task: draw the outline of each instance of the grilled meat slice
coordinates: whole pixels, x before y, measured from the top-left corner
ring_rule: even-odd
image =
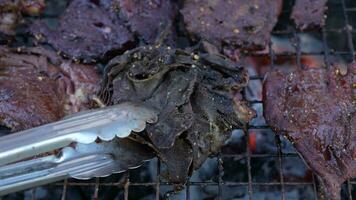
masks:
[[[259,49],[263,48],[267,45],[270,38],[270,34],[277,21],[277,20],[282,8],[282,0],[276,0],[271,1],[265,0],[206,0],[185,0],[183,8],[181,12],[188,30],[192,35],[194,37],[206,40],[217,46],[229,46],[238,47],[246,49]]]
[[[13,49],[9,49],[5,47],[0,47],[0,124],[9,127],[13,131],[17,131],[37,126],[58,120],[68,114],[89,108],[89,97],[97,92],[99,88],[99,77],[93,66],[78,64],[72,62],[61,58],[55,53],[41,48]]]
[[[157,154],[167,164],[170,180],[177,182],[185,182],[187,174],[190,168],[198,168],[205,159],[210,155],[217,153],[231,133],[232,129],[242,126],[247,120],[253,116],[253,111],[249,109],[242,99],[234,99],[233,95],[241,92],[242,88],[246,86],[248,79],[247,74],[241,67],[222,56],[203,54],[194,54],[181,50],[159,45],[155,46],[144,46],[136,48],[112,59],[105,69],[105,75],[100,96],[105,104],[115,104],[127,101],[141,102],[160,111],[158,123],[147,126],[145,139],[155,150]],[[171,169],[177,158],[185,159],[180,162],[179,169]],[[245,111],[236,114],[234,110]],[[194,159],[190,156],[178,156],[182,155],[191,154]],[[184,144],[184,149],[180,146]]]
[[[121,18],[126,21],[131,30],[135,33],[146,43],[153,44],[156,40],[162,30],[163,30],[167,27],[170,27],[172,33],[174,29],[173,22],[175,18],[177,13],[176,6],[169,0],[148,0],[150,1],[142,0],[119,0],[119,10]]]
[[[324,14],[327,8],[326,6],[327,0],[296,0],[295,4],[292,11],[291,17],[294,21],[297,27],[302,30],[309,28],[315,28],[313,27],[323,26],[325,23],[325,19]]]
[[[341,65],[336,65],[332,69],[318,68],[298,69],[284,70],[278,69],[274,70],[267,75],[264,85],[264,115],[269,125],[273,127],[276,132],[285,135],[294,145],[297,150],[302,156],[306,162],[320,177],[326,190],[326,194],[332,199],[340,199],[340,188],[342,183],[346,180],[350,178],[356,177],[356,84],[356,63],[352,63],[347,66]]]
[[[91,62],[106,56],[112,51],[123,51],[131,45],[133,41],[133,36],[125,26],[123,21],[110,11],[99,5],[94,3],[96,1],[84,0],[73,0],[69,5],[65,11],[59,18],[58,26],[53,25],[49,26],[45,21],[41,20],[34,23],[30,29],[33,34],[41,41],[45,41],[52,45],[56,49],[64,53],[74,59],[81,59],[85,62]]]

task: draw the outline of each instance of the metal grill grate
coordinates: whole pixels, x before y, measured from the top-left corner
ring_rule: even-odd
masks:
[[[318,185],[316,176],[310,172],[288,141],[284,138],[274,134],[264,122],[260,111],[258,119],[253,120],[248,126],[248,131],[244,133],[240,130],[234,132],[232,138],[216,158],[209,159],[202,168],[195,173],[188,182],[184,190],[175,196],[179,199],[193,200],[198,199],[288,199],[318,199],[317,189]],[[349,61],[356,60],[355,46],[356,42],[356,19],[356,0],[328,0],[328,17],[326,26],[318,30],[300,33],[286,19],[291,7],[287,5],[282,14],[282,22],[277,27],[273,34],[276,39],[270,42],[268,51],[249,53],[245,54],[252,59],[266,59],[271,67],[277,67],[281,59],[288,60],[302,68],[304,58],[321,59],[327,68],[334,59]],[[80,195],[94,199],[162,199],[171,197],[168,191],[173,190],[173,183],[166,182],[161,177],[161,164],[159,160],[153,160],[138,169],[119,175],[114,175],[110,177],[85,181],[68,180],[47,186],[54,189],[55,193],[51,194],[51,198],[72,199],[78,199],[73,190],[80,188]],[[356,180],[349,180],[344,183],[342,191],[342,199],[351,200],[356,197]],[[282,40],[291,42],[293,48],[288,50],[278,50],[274,42]],[[261,111],[262,105],[262,98],[249,98],[247,94],[252,91],[245,91],[246,97],[250,101],[251,105]],[[27,191],[31,199],[41,199],[39,192],[40,188]],[[254,74],[251,78],[251,84],[262,82],[263,76]],[[304,35],[313,38],[312,42],[302,42]],[[307,45],[318,45],[322,48],[308,49]],[[292,5],[294,1],[284,1],[288,3]]]

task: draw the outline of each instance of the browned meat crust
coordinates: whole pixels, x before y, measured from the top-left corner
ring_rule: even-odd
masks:
[[[282,71],[283,70],[275,70],[268,74],[264,84],[264,114],[267,121],[278,133],[282,133],[291,141],[310,167],[318,174],[323,181],[326,192],[330,199],[340,199],[340,187],[343,182],[350,178],[356,177],[356,67],[356,63],[352,63],[347,66],[338,65],[328,70],[324,68],[298,69]]]
[[[86,62],[90,62],[94,59],[105,57],[109,51],[124,51],[133,41],[133,36],[124,25],[123,21],[118,18],[110,11],[103,8],[89,0],[75,0],[70,3],[68,7],[59,19],[59,23],[57,27],[50,27],[43,21],[36,22],[31,28],[31,32],[38,38],[48,42],[56,49],[66,54],[74,59],[82,59]]]
[[[170,180],[176,182],[185,182],[190,168],[198,168],[207,157],[218,152],[231,133],[232,129],[242,126],[249,118],[253,117],[253,113],[241,99],[233,99],[233,93],[240,93],[241,89],[246,86],[248,79],[247,74],[241,67],[222,56],[205,54],[195,55],[185,51],[161,46],[142,46],[127,52],[121,56],[115,58],[107,65],[101,93],[102,100],[108,104],[115,104],[127,101],[140,102],[159,110],[159,121],[155,124],[148,126],[146,130],[146,143],[150,143],[157,153],[167,165]],[[236,114],[235,111],[243,111]],[[176,158],[182,159],[177,162]]]
[[[128,25],[132,31],[136,33],[147,43],[153,44],[156,40],[162,30],[168,26],[174,29],[173,22],[177,13],[175,5],[169,0],[120,0],[120,14],[122,18],[127,21]]]
[[[323,26],[325,24],[325,20],[324,13],[325,12],[327,8],[326,6],[327,0],[296,0],[295,5],[294,5],[291,17],[294,21],[297,27],[302,30],[319,26]]]
[[[95,94],[99,88],[99,77],[92,66],[77,64],[62,59],[54,53],[41,48],[33,48],[16,50],[0,47],[0,124],[8,127],[15,131],[21,130],[29,128],[58,120],[65,115],[89,108],[89,96]]]
[[[270,38],[270,34],[276,23],[282,7],[282,0],[196,0],[185,0],[183,9],[181,10],[188,30],[193,36],[207,40],[217,46],[225,45],[238,47],[248,49],[262,48],[266,46]]]

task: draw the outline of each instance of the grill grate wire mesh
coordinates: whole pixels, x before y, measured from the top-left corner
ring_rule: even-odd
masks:
[[[286,173],[286,165],[301,162],[301,158],[293,149],[287,140],[279,135],[274,135],[268,126],[263,123],[255,123],[251,122],[247,127],[246,131],[240,130],[240,139],[243,143],[228,145],[228,151],[223,151],[211,160],[216,161],[215,177],[195,180],[191,177],[183,191],[184,199],[188,200],[203,199],[201,196],[193,195],[194,188],[209,188],[210,197],[204,197],[204,199],[215,199],[219,200],[228,199],[291,199],[290,191],[310,191],[305,199],[319,199],[317,177],[309,171],[305,165],[303,166],[309,178],[289,178],[290,174]],[[319,39],[322,46],[322,51],[307,52],[303,50],[303,44],[301,40],[301,33],[292,26],[290,21],[286,25],[279,25],[272,34],[277,37],[285,37],[292,41],[294,51],[276,51],[272,40],[268,46],[268,51],[260,52],[246,52],[247,56],[255,58],[268,58],[270,67],[277,67],[276,60],[280,57],[295,60],[297,67],[303,67],[302,60],[304,56],[322,57],[325,67],[330,67],[333,57],[339,57],[349,62],[356,61],[356,54],[355,50],[356,40],[356,19],[356,2],[352,0],[329,0],[327,25],[317,30],[303,32],[310,34]],[[92,199],[139,199],[137,194],[143,191],[150,197],[144,199],[169,199],[171,193],[166,193],[174,184],[163,180],[161,176],[162,168],[160,161],[155,159],[141,168],[119,175],[115,175],[110,178],[98,178],[87,181],[78,181],[71,179],[52,184],[47,187],[57,187],[57,193],[51,194],[53,199],[78,199],[71,194],[70,190],[77,187],[85,188],[82,192]],[[253,138],[249,136],[257,133],[268,134],[268,138],[272,136],[273,150],[269,152],[257,152],[250,148]],[[276,172],[269,172],[275,174],[274,179],[265,178],[261,175],[255,175],[258,168],[255,163],[260,163],[265,161],[274,163],[276,167]],[[344,183],[342,193],[342,199],[349,200],[356,198],[356,180],[349,180]],[[38,188],[27,191],[31,199],[38,199]],[[250,102],[253,107],[262,107],[262,99],[251,99]],[[231,197],[227,195],[229,188],[245,191]],[[136,176],[143,173],[151,173],[152,178],[141,180]],[[236,170],[243,171],[243,178],[229,179],[233,177]],[[260,75],[250,75],[251,82],[264,80]],[[227,169],[231,163],[239,163],[235,170]],[[287,15],[291,10],[284,10],[282,16]],[[257,146],[267,145],[265,140],[262,144],[256,143]],[[341,25],[333,22],[331,20],[341,21]],[[272,198],[267,191],[274,191]],[[150,170],[148,166],[155,166],[154,170]],[[293,1],[284,1],[293,5]],[[337,46],[333,43],[343,43]],[[233,148],[239,148],[236,153]],[[116,194],[109,197],[112,192]]]

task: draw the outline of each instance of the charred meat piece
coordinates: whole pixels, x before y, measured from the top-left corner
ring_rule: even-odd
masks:
[[[150,44],[154,43],[158,36],[160,32],[168,26],[174,28],[172,24],[177,12],[176,8],[170,0],[120,0],[120,14],[122,18],[127,22],[131,30],[139,35],[145,42]]]
[[[291,17],[294,21],[297,27],[302,30],[319,26],[323,26],[325,24],[325,20],[324,13],[325,12],[327,8],[326,6],[327,0],[296,0],[295,4],[292,11]]]
[[[99,88],[99,77],[93,66],[77,64],[62,59],[53,52],[40,48],[17,49],[16,50],[0,47],[0,124],[9,128],[13,131],[18,131],[58,120],[68,114],[89,108],[89,97],[97,92]]]
[[[115,104],[127,101],[141,102],[159,111],[159,119],[157,123],[149,126],[146,130],[147,135],[146,139],[156,150],[158,155],[166,163],[169,168],[178,156],[193,153],[193,168],[198,168],[207,156],[217,153],[226,140],[230,135],[231,130],[244,124],[246,119],[253,116],[253,112],[239,99],[233,99],[233,95],[240,92],[242,88],[246,86],[248,79],[247,73],[238,65],[219,55],[193,54],[182,50],[156,45],[158,46],[143,46],[132,50],[112,59],[106,67],[104,79],[100,97],[107,104]],[[168,169],[170,173],[170,180],[177,182],[185,182],[187,173],[192,161],[190,156],[184,156],[179,164],[179,169]],[[236,114],[234,110],[242,110],[246,112]],[[184,149],[179,146],[186,142]]]
[[[181,11],[184,17],[184,20],[188,30],[193,36],[206,40],[217,46],[229,46],[238,47],[246,49],[259,49],[265,47],[270,38],[270,33],[275,25],[282,8],[282,0],[276,0],[271,1],[267,0],[213,0],[185,0],[183,9]]]
[[[340,187],[343,182],[350,178],[356,177],[356,84],[356,63],[352,63],[348,66],[338,65],[331,69],[317,68],[281,70],[275,70],[267,75],[264,85],[264,114],[267,121],[275,130],[278,133],[282,133],[291,141],[310,167],[318,174],[322,181],[327,194],[330,199],[340,199]]]
[[[44,9],[45,5],[45,4],[44,0],[0,0],[0,33],[7,35],[13,35],[16,27],[21,21],[22,19],[22,14],[33,15],[37,15],[41,14]]]
[[[127,29],[119,18],[111,12],[90,0],[73,0],[69,5],[65,11],[59,18],[58,26],[53,27],[48,25],[45,21],[38,21],[32,25],[31,32],[38,38],[49,43],[56,49],[64,53],[74,59],[83,59],[84,62],[91,62],[95,60],[106,56],[111,51],[121,51],[128,47],[133,41],[133,36]]]
[[[166,171],[162,170],[162,177],[163,177],[167,178],[170,182],[177,183],[178,185],[185,182],[187,178],[190,174],[190,166],[192,165],[193,157],[193,151],[191,147],[188,142],[183,139],[177,139],[174,144],[172,148],[165,149],[161,149],[161,150],[157,152],[158,155],[162,161],[167,167]]]

